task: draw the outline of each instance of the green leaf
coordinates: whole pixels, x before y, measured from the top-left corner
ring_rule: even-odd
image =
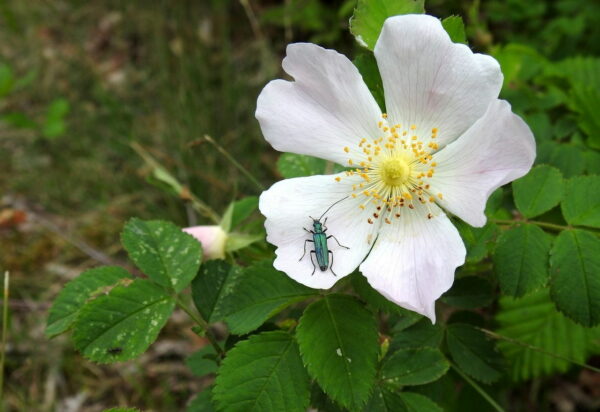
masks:
[[[407,407],[408,412],[443,412],[443,409],[437,404],[429,398],[423,395],[416,393],[403,391],[398,394],[400,398],[404,401],[405,406]]]
[[[225,246],[226,252],[232,252],[243,249],[256,242],[264,239],[264,234],[253,234],[237,233],[233,232],[228,235],[226,239]]]
[[[59,98],[52,101],[47,110],[46,115],[42,129],[43,134],[47,138],[55,138],[65,133],[66,126],[64,118],[70,110],[70,104],[65,98]]]
[[[296,333],[303,359],[311,376],[315,378],[323,390],[333,399],[348,409],[358,409],[367,401],[375,378],[377,357],[379,351],[377,326],[373,315],[353,297],[342,295],[328,295],[323,299],[313,303],[307,307],[299,322]]]
[[[414,325],[392,334],[392,341],[389,350],[391,352],[402,349],[409,349],[426,347],[437,348],[440,346],[444,333],[439,324],[432,324],[429,319],[422,319]]]
[[[515,203],[520,212],[527,218],[532,218],[550,210],[561,201],[563,193],[563,181],[562,176],[559,170],[553,167],[545,165],[535,167],[525,176],[513,182],[512,186],[514,195]]]
[[[576,324],[555,310],[546,290],[541,290],[517,299],[505,297],[500,299],[500,310],[496,316],[499,327],[496,332],[501,335],[517,341],[522,344],[499,340],[498,347],[508,359],[512,378],[516,381],[525,380],[558,372],[565,372],[571,366],[570,362],[558,358],[552,355],[570,358],[577,362],[584,362],[587,355],[587,344],[593,331]],[[526,348],[523,344],[536,347],[543,351],[550,353],[550,355]]]
[[[371,287],[366,278],[361,274],[355,273],[351,275],[351,282],[355,291],[368,305],[375,309],[390,313],[403,313],[407,312],[411,314],[416,313],[411,311],[407,311],[384,297],[377,291]]]
[[[477,276],[468,276],[456,280],[450,290],[443,295],[441,299],[443,302],[456,307],[468,309],[476,308],[486,306],[493,300],[493,285],[487,280]]]
[[[177,292],[182,291],[197,274],[202,254],[200,243],[192,236],[184,232],[172,223],[163,221],[144,221],[133,217],[126,224],[121,236],[122,243],[132,261],[151,279],[162,286],[171,287]]]
[[[206,388],[195,397],[192,400],[188,405],[185,412],[215,412],[216,410],[212,403],[212,392],[211,388]]]
[[[442,19],[442,25],[446,31],[449,35],[451,40],[456,43],[460,43],[467,44],[467,41],[464,24],[462,17],[458,16],[450,16]]]
[[[473,227],[463,222],[457,222],[457,227],[467,249],[467,262],[472,263],[476,263],[484,259],[490,251],[493,245],[493,241],[498,232],[498,226],[493,223],[489,222],[483,227],[479,228]]]
[[[192,282],[192,297],[196,307],[204,319],[212,323],[221,320],[225,317],[225,310],[226,306],[223,306],[224,298],[233,292],[235,283],[241,278],[243,272],[241,267],[232,265],[222,260],[210,260],[202,264],[198,274]]]
[[[190,355],[190,356],[186,358],[185,362],[188,367],[195,376],[203,376],[212,373],[216,373],[218,369],[216,358],[217,355],[213,346],[209,344]]]
[[[117,407],[113,407],[115,408],[104,409],[103,412],[139,412],[141,411],[137,408],[131,408]]]
[[[285,332],[275,331],[252,336],[248,339],[240,342],[232,349],[228,353],[219,370],[213,393],[213,398],[219,409],[230,412],[271,411],[294,411],[303,412],[307,409],[310,395],[309,386],[309,378],[300,358],[297,345],[293,338]]]
[[[359,44],[373,50],[382,29],[384,22],[388,17],[405,14],[421,14],[425,12],[424,5],[424,0],[359,0],[353,15],[350,21],[350,31],[355,37]]]
[[[552,249],[550,260],[550,270],[551,274],[550,291],[552,299],[559,310],[574,321],[588,327],[599,325],[600,319],[600,239],[590,232],[579,230],[568,230],[560,233],[556,240]]]
[[[550,141],[539,144],[538,151],[538,156],[536,159],[536,163],[547,163],[558,168],[562,173],[564,177],[568,178],[582,174],[586,167],[585,162],[581,148],[572,144],[560,144]]]
[[[435,381],[445,374],[449,368],[449,363],[438,349],[428,348],[417,348],[413,349],[405,349],[394,352],[384,360],[381,369],[381,377],[391,384],[399,386],[410,385],[420,385]]]
[[[88,359],[101,363],[119,362],[132,359],[143,353],[156,338],[171,314],[175,304],[174,299],[159,286],[146,279],[137,279],[127,286],[120,285],[115,287],[106,295],[101,296],[89,302],[81,309],[74,326],[73,340],[77,349]]]
[[[403,399],[396,393],[384,387],[377,385],[374,390],[366,406],[364,407],[363,412],[370,412],[374,411],[381,412],[409,412],[409,410]]]
[[[378,104],[382,112],[385,112],[385,100],[383,84],[377,64],[376,60],[373,54],[368,52],[361,54],[354,59],[353,63],[358,69],[365,83]]]
[[[458,366],[467,374],[476,379],[485,383],[491,383],[496,381],[503,375],[503,360],[500,354],[496,351],[494,343],[488,339],[484,333],[467,324],[455,323],[447,326],[447,343],[450,354]]]
[[[574,225],[579,225],[600,228],[600,176],[582,176],[570,179],[566,182],[565,195],[564,199],[561,204],[562,213],[568,223]]]
[[[283,153],[279,158],[277,162],[277,168],[283,177],[288,179],[290,178],[323,174],[325,170],[326,162],[325,160],[309,156],[289,153]]]
[[[235,229],[238,226],[254,212],[258,209],[258,196],[249,196],[233,203],[233,211],[231,221],[231,228]]]
[[[245,269],[240,281],[234,287],[234,291],[225,298],[223,305],[227,310],[225,319],[229,326],[231,332],[235,334],[245,334],[259,327],[267,320],[291,304],[316,295],[315,291],[296,282],[283,273],[278,271],[274,268],[271,260],[256,263]]]
[[[507,295],[518,297],[542,287],[548,279],[548,256],[551,246],[551,238],[540,228],[531,224],[524,224],[519,226],[508,229],[500,235],[493,257],[494,265],[502,292]]]
[[[119,267],[105,266],[87,270],[73,280],[66,284],[54,301],[49,313],[45,333],[48,338],[53,337],[66,331],[72,326],[81,308],[89,298],[104,292],[109,287],[126,278],[131,278],[131,276],[126,270]]]

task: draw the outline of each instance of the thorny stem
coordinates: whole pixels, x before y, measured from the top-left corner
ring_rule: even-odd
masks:
[[[150,155],[146,149],[136,142],[132,142],[130,145],[137,154],[144,159],[144,161],[156,171],[160,171],[163,175],[167,176],[172,184],[173,188],[177,191],[181,198],[185,198],[190,200],[193,206],[197,211],[210,219],[217,224],[221,221],[219,215],[200,199],[190,192],[188,188],[183,185]]]
[[[260,191],[264,191],[265,189],[259,181],[245,168],[228,152],[213,139],[208,135],[204,135],[204,139],[210,143],[239,170],[251,181],[255,184]]]
[[[4,369],[5,359],[6,343],[8,331],[8,313],[9,291],[9,273],[7,270],[4,274],[4,284],[3,301],[2,324],[2,346],[0,350],[0,399],[4,398],[3,397]]]
[[[595,372],[600,373],[600,369],[594,367],[577,361],[570,358],[555,354],[551,352],[546,351],[540,348],[518,340],[505,336],[498,334],[495,332],[482,328],[476,328],[489,336],[495,339],[502,340],[524,347],[531,350],[536,351],[545,355],[569,362],[584,368]]]
[[[469,377],[459,368],[455,364],[450,363],[451,366],[455,372],[456,372],[468,383],[498,412],[506,412],[488,393]]]
[[[187,306],[178,296],[176,300],[178,306],[192,318],[205,332],[207,338],[218,354],[221,359],[225,356],[225,352],[218,342],[216,338],[210,329],[209,325],[200,315],[195,313],[190,309]]]

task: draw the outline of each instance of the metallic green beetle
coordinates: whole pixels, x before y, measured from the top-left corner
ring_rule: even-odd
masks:
[[[312,234],[313,240],[306,239],[304,243],[304,252],[299,261],[303,259],[306,253],[306,243],[310,242],[314,244],[314,250],[310,251],[311,261],[313,265],[313,271],[311,276],[315,274],[316,268],[312,256],[315,255],[320,269],[323,272],[330,268],[334,276],[337,276],[333,270],[333,252],[328,249],[327,240],[333,238],[339,246],[349,250],[349,247],[341,245],[337,238],[332,235],[326,236],[327,227],[325,226],[327,219],[326,217],[324,222],[320,221],[326,213],[334,206],[348,197],[344,197],[334,203],[323,213],[319,219],[316,219],[309,216],[313,221],[313,230],[303,229]],[[329,261],[329,255],[331,255],[331,264]]]

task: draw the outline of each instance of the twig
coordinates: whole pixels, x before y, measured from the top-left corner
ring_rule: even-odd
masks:
[[[251,181],[256,185],[259,190],[264,191],[265,189],[259,181],[245,168],[228,152],[208,135],[204,135],[204,139],[210,143],[224,156],[237,168]]]
[[[496,411],[501,412],[505,412],[505,410],[482,388],[459,368],[455,364],[450,363],[451,367],[485,399]]]
[[[207,338],[215,349],[222,359],[225,355],[225,351],[221,347],[218,342],[216,338],[210,329],[210,325],[199,314],[195,314],[192,310],[188,308],[186,304],[177,296],[176,301],[178,306],[192,318],[205,332]]]
[[[4,274],[3,306],[2,319],[2,346],[0,352],[0,399],[3,399],[4,368],[5,360],[6,344],[8,332],[8,311],[9,289],[9,273],[7,270]]]

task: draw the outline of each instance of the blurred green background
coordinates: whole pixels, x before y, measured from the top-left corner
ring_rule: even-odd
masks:
[[[126,261],[118,243],[121,226],[130,216],[167,219],[184,226],[209,222],[184,200],[152,181],[152,169],[131,146],[135,142],[200,198],[220,214],[229,202],[260,191],[202,136],[209,135],[266,186],[279,179],[276,164],[278,156],[263,139],[254,115],[257,94],[268,81],[282,76],[280,65],[287,42],[311,41],[354,57],[360,50],[347,29],[355,1],[296,0],[104,1],[0,1],[0,270],[11,271],[10,331],[3,404],[14,411],[97,411],[119,404],[160,411],[177,410],[207,382],[192,377],[181,360],[202,342],[174,320],[148,354],[124,366],[98,366],[83,360],[63,337],[48,342],[42,333],[48,306],[65,282],[90,266]],[[456,14],[464,17],[471,48],[499,58],[506,78],[503,94],[530,124],[538,140],[539,158],[560,168],[566,176],[600,171],[600,154],[584,147],[600,148],[598,94],[577,93],[577,84],[599,81],[598,66],[573,57],[600,55],[600,3],[588,0],[488,0],[427,0],[427,13],[440,17]],[[548,385],[548,405],[556,403],[551,396],[560,381]]]

